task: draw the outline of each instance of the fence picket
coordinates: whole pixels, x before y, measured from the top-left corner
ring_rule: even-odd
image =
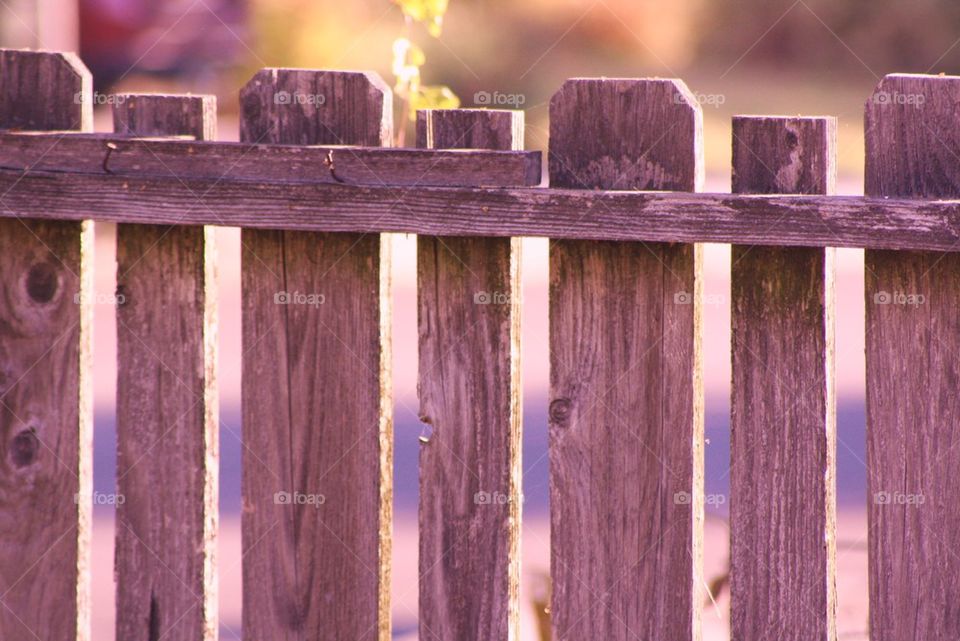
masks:
[[[305,638],[383,640],[390,637],[389,591],[392,479],[392,408],[389,359],[389,244],[378,235],[242,230],[243,343],[243,542],[243,630],[245,638],[298,641]],[[249,143],[389,145],[392,128],[391,92],[375,74],[265,68],[241,90],[241,139]]]
[[[7,219],[0,221],[0,329],[0,427],[3,461],[0,467],[0,604],[0,637],[5,641],[34,641],[38,639],[89,639],[89,568],[92,478],[92,440],[91,357],[93,223]],[[0,128],[89,131],[92,125],[91,74],[74,55],[5,50],[0,51]]]
[[[420,375],[420,418],[432,426],[432,434],[420,450],[420,637],[485,641],[516,639],[519,635],[520,442],[519,323],[520,239],[418,236],[418,308]],[[418,112],[417,147],[436,149],[523,149],[523,112],[491,110],[434,110]]]
[[[730,544],[731,574],[731,637],[743,641],[763,641],[773,637],[785,641],[836,640],[835,609],[835,421],[833,315],[834,249],[733,246],[731,253],[732,358]],[[836,119],[828,118],[735,117],[733,121],[733,192],[740,194],[832,194],[836,187]]]
[[[218,516],[218,409],[216,381],[216,282],[214,233],[205,227],[121,224],[117,229],[117,331],[118,353],[117,411],[117,494],[124,499],[117,504],[115,566],[118,639],[166,637],[197,641],[217,638],[216,540]],[[123,95],[113,104],[114,131],[126,135],[155,136],[191,135],[204,140],[215,139],[216,107],[215,96]],[[203,194],[197,194],[198,206],[202,207]]]
[[[552,240],[550,246],[550,337],[551,359],[550,429],[552,624],[556,639],[698,639],[701,601],[703,408],[700,351],[701,249],[693,245]],[[703,175],[701,109],[683,82],[674,80],[570,79],[553,98],[550,109],[550,185],[569,188],[699,190]],[[601,198],[592,203],[594,210],[605,207]]]
[[[954,545],[960,526],[960,448],[956,447],[960,424],[960,399],[958,395],[960,332],[960,253],[865,251],[866,363],[870,629],[872,641],[899,641],[906,638],[942,641],[960,639],[960,559]],[[890,75],[881,82],[865,108],[866,195],[879,197],[956,198],[960,195],[960,133],[956,126],[956,106],[960,101],[960,77],[911,75]]]

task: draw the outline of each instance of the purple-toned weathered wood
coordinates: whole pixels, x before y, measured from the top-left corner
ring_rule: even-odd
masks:
[[[882,199],[845,196],[755,196],[669,192],[624,192],[560,189],[379,186],[241,180],[161,176],[141,177],[0,170],[0,191],[4,196],[0,217],[30,217],[54,220],[82,220],[90,216],[97,220],[157,224],[223,225],[249,228],[361,233],[401,232],[426,235],[504,237],[522,236],[619,241],[748,243],[771,246],[817,246],[960,251],[960,202],[953,200]]]
[[[333,146],[305,146],[234,143],[190,139],[204,137],[201,130],[175,141],[150,139],[155,134],[145,134],[133,140],[127,124],[121,122],[116,125],[124,135],[98,134],[65,138],[60,134],[0,133],[0,169],[103,174],[130,177],[179,177],[217,181],[225,179],[264,182],[364,185],[457,186],[537,186],[541,179],[541,152],[464,150],[434,151]],[[140,113],[150,104],[162,105],[169,96],[151,96],[151,102],[141,105]],[[117,105],[122,111],[129,97]]]
[[[834,249],[761,247],[734,244],[731,255],[732,362],[730,511],[731,637],[743,641],[836,641],[835,539],[835,412],[833,280]],[[836,180],[836,119],[823,118],[734,117],[733,122],[733,191],[737,193],[778,193],[833,194]]]
[[[92,77],[76,54],[70,53],[0,49],[0,75],[3,79],[3,90],[0,94],[0,129],[9,130],[79,132],[89,132],[93,131]]]
[[[955,544],[960,525],[960,396],[957,391],[960,374],[960,313],[960,253],[867,251],[865,255],[867,432],[870,613],[870,634],[873,641],[900,641],[904,639],[952,641],[960,637],[960,561]],[[960,131],[956,126],[957,105],[960,101],[960,77],[887,75],[866,105],[865,124],[866,159],[866,194],[879,197],[957,198],[960,194]]]
[[[387,640],[390,635],[389,599],[392,492],[392,403],[390,390],[389,247],[378,234],[325,234],[244,229],[242,233],[243,343],[243,628],[244,638],[298,641],[313,639]],[[389,145],[391,93],[374,74],[269,69],[259,72],[241,92],[241,137],[248,143]]]
[[[91,506],[92,442],[91,356],[93,224],[89,222],[44,222],[27,219],[0,221],[0,402],[0,487],[0,638],[7,641],[59,639],[85,641],[89,638],[89,559]],[[91,75],[73,55],[0,50],[0,127],[44,129],[89,129]]]
[[[701,251],[696,246],[636,243],[552,241],[550,248],[550,346],[551,350],[550,441],[552,628],[556,639],[680,639],[699,639],[703,501],[703,418],[700,346]],[[697,190],[702,180],[702,115],[698,104],[680,80],[570,79],[551,100],[550,171],[552,185],[574,188]]]
[[[419,556],[420,579],[419,620],[421,638],[502,641],[519,637],[520,445],[519,325],[520,321],[520,239],[419,236],[418,247],[419,394],[421,419],[432,427],[432,434],[420,449]],[[433,149],[448,148],[521,149],[523,144],[523,111],[474,110],[431,110],[418,112],[417,146]]]
[[[117,495],[125,498],[117,504],[115,568],[117,639],[157,639],[166,637],[194,641],[215,640],[217,632],[216,540],[218,517],[218,406],[216,382],[217,334],[214,230],[199,226],[121,225],[117,229],[117,331],[118,353],[117,409]],[[215,137],[216,105],[215,96],[125,95],[113,107],[114,127],[121,133],[146,136],[189,135],[202,139]]]

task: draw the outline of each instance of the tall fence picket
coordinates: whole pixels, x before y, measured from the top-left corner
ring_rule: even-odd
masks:
[[[566,241],[550,243],[550,346],[551,356],[550,429],[552,624],[556,639],[694,639],[699,635],[703,493],[703,409],[700,350],[701,252],[695,245]],[[550,109],[550,186],[581,189],[635,189],[698,190],[702,183],[702,111],[682,82],[669,80],[579,79],[568,81],[553,98]],[[603,209],[603,198],[592,203],[593,209]]]
[[[118,354],[117,407],[117,495],[124,498],[117,502],[115,569],[117,606],[116,627],[118,639],[161,638],[206,641],[217,638],[216,538],[218,517],[217,484],[219,468],[216,369],[217,321],[214,229],[200,226],[120,224],[117,229],[117,332]],[[201,140],[215,139],[216,101],[214,96],[126,95],[113,102],[114,130],[125,135],[154,136],[189,135]],[[197,193],[197,207],[203,207],[203,194]]]
[[[392,402],[390,388],[389,245],[379,234],[337,234],[243,229],[242,236],[243,338],[243,584],[243,626],[245,638],[297,641],[318,634],[324,639],[384,640],[390,637],[389,590],[392,483]],[[241,139],[249,143],[389,145],[392,129],[391,92],[375,74],[265,68],[241,92]]]
[[[93,222],[38,221],[27,219],[0,220],[0,340],[0,429],[3,459],[0,468],[0,609],[0,637],[6,641],[34,641],[38,639],[89,639],[90,541],[92,495],[92,433],[91,356]],[[92,124],[91,74],[75,56],[67,54],[0,50],[0,127],[30,130],[90,131]]]
[[[731,255],[732,373],[730,537],[731,553],[731,637],[743,641],[835,640],[835,428],[833,300],[834,249],[764,247],[733,245]],[[733,192],[741,194],[765,193],[832,194],[836,183],[836,120],[832,118],[736,117],[733,122]]]
[[[960,395],[956,394],[960,373],[960,313],[960,253],[869,251],[865,253],[867,439],[870,605],[870,633],[873,641],[897,641],[908,638],[941,641],[960,639],[960,561],[954,543],[960,524],[960,449],[957,445],[960,425]],[[960,77],[893,75],[886,77],[866,104],[865,125],[866,158],[865,193],[876,197],[957,198],[960,194],[960,133],[956,126],[956,106],[960,100]]]
[[[520,434],[519,332],[520,314],[520,239],[418,236],[419,391],[421,419],[432,427],[432,434],[420,449],[420,637],[427,638],[495,641],[519,638]],[[521,149],[523,145],[523,112],[491,110],[431,110],[418,113],[417,146],[434,149]]]

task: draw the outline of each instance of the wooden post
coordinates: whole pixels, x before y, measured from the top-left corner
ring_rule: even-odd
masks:
[[[730,541],[732,638],[742,641],[832,641],[836,640],[835,539],[835,442],[834,309],[833,305],[834,249],[733,246],[731,257],[732,360]],[[836,119],[828,118],[735,117],[733,121],[733,192],[744,194],[833,194],[836,180]]]
[[[0,454],[0,487],[0,638],[7,641],[59,639],[85,641],[89,638],[89,559],[91,506],[92,412],[90,361],[93,223],[5,219],[0,222],[0,349]],[[0,128],[90,131],[92,122],[91,75],[74,55],[0,50]]]
[[[960,447],[960,395],[956,392],[960,375],[960,313],[960,253],[865,251],[867,426],[870,607],[870,634],[873,641],[898,641],[905,639],[944,641],[960,639],[960,560],[955,543],[960,526]],[[956,106],[960,100],[960,77],[908,75],[886,76],[865,106],[866,193],[876,197],[957,198],[960,194],[960,131],[956,126]]]
[[[115,569],[117,639],[146,639],[171,638],[200,641],[217,638],[217,590],[215,561],[218,514],[218,409],[216,379],[216,286],[214,230],[198,226],[139,225],[121,224],[117,230],[117,324],[118,358],[117,412],[117,497],[117,511]],[[113,106],[114,128],[118,133],[143,136],[190,135],[202,140],[215,139],[216,107],[215,96],[120,95]]]
[[[418,236],[419,383],[421,420],[432,426],[432,433],[420,450],[420,578],[419,621],[421,638],[498,641],[519,638],[519,554],[521,495],[519,343],[520,305],[520,239]],[[417,147],[435,149],[523,149],[523,112],[490,110],[431,110],[418,112]]]
[[[245,638],[299,641],[306,638],[372,640],[390,638],[389,570],[392,486],[392,402],[390,390],[389,253],[380,235],[294,232],[245,229],[242,234],[243,336],[243,495],[244,581],[243,626]],[[389,145],[391,137],[391,92],[375,74],[277,69],[264,69],[241,92],[241,139],[251,143]],[[335,172],[337,155],[352,153],[346,149],[333,154],[329,169]]]
[[[551,379],[550,423],[552,623],[555,639],[699,639],[699,612],[702,603],[703,409],[700,347],[701,251],[692,244],[552,241],[550,248],[550,313]],[[555,188],[696,191],[702,185],[702,111],[687,87],[679,80],[570,79],[552,99],[550,110],[550,181]],[[602,198],[591,209],[603,209]]]

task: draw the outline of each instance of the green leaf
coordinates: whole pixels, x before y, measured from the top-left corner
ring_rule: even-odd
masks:
[[[424,109],[454,109],[459,107],[461,103],[459,98],[449,87],[441,85],[433,85],[431,86],[421,86],[411,92],[410,97],[410,114],[411,120],[416,120],[416,111]]]
[[[394,3],[398,5],[406,16],[415,21],[427,24],[428,31],[432,36],[437,37],[441,34],[443,18],[447,10],[449,0],[393,0]]]

